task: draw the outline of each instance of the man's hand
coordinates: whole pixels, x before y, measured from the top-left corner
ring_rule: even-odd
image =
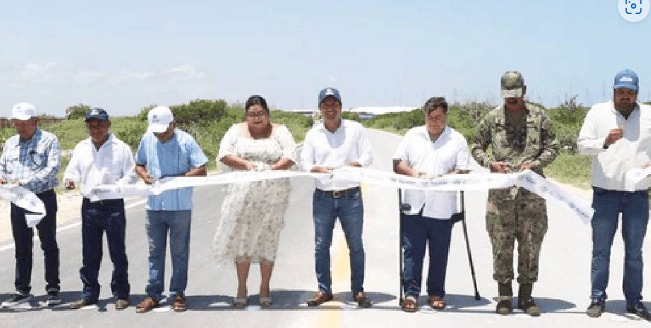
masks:
[[[153,184],[155,182],[155,178],[150,174],[146,174],[146,175],[143,179],[144,182],[149,185]]]
[[[245,170],[250,170],[248,171],[254,170],[256,169],[256,165],[252,163],[247,161],[245,165]]]
[[[614,128],[616,129],[611,129],[605,141],[604,142],[604,146],[608,147],[609,146],[614,143],[618,140],[622,138],[623,138],[623,134],[624,132],[622,128]]]
[[[356,162],[351,162],[353,163],[349,163],[346,165],[357,167],[362,167],[362,165],[360,163]]]
[[[311,172],[316,173],[330,173],[332,169],[328,167],[318,166],[313,166]]]
[[[7,180],[3,179],[0,179],[0,185],[4,185],[7,184]]]
[[[493,173],[509,173],[510,171],[510,164],[506,162],[500,162],[494,161],[490,163],[490,171]]]
[[[66,179],[64,185],[65,183],[65,187],[67,190],[71,190],[75,188],[75,182],[70,179]]]
[[[518,168],[518,171],[530,170],[534,170],[535,166],[533,164],[529,163],[523,163],[525,164],[521,164]]]

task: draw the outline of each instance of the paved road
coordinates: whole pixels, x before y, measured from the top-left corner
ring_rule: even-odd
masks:
[[[302,178],[293,181],[294,190],[281,240],[276,268],[272,282],[273,307],[267,311],[251,304],[246,310],[234,310],[229,305],[237,287],[234,267],[216,267],[210,248],[223,196],[219,188],[196,189],[192,231],[189,285],[187,289],[189,312],[175,313],[164,306],[149,314],[136,314],[133,306],[122,312],[114,311],[109,288],[111,262],[105,257],[100,276],[103,287],[100,306],[79,310],[69,310],[66,304],[52,308],[42,307],[38,302],[44,300],[42,256],[36,242],[33,290],[37,300],[30,307],[0,310],[0,327],[85,327],[118,326],[159,327],[165,325],[240,327],[358,327],[395,325],[418,326],[433,324],[468,327],[573,326],[633,326],[645,324],[625,314],[621,285],[623,252],[621,238],[616,239],[613,252],[609,312],[599,319],[588,319],[583,312],[588,303],[590,250],[590,229],[570,213],[553,204],[549,204],[550,225],[543,249],[540,280],[533,291],[544,312],[540,318],[531,318],[521,312],[505,317],[494,315],[496,286],[491,277],[492,264],[489,241],[484,228],[484,212],[486,192],[467,193],[468,225],[481,299],[475,300],[461,227],[455,227],[448,271],[447,287],[449,308],[438,312],[423,306],[419,314],[402,313],[397,307],[398,283],[398,227],[396,190],[391,188],[364,186],[365,207],[366,211],[364,233],[367,262],[366,288],[375,303],[373,308],[362,310],[350,303],[348,255],[341,228],[337,225],[333,249],[333,285],[337,301],[317,309],[304,306],[317,287],[313,269],[313,232],[311,216],[311,192],[314,186],[310,179]],[[144,210],[141,202],[135,202],[127,211],[127,240],[133,305],[143,299],[147,273],[147,245],[144,227]],[[61,269],[64,302],[71,302],[78,298],[81,285],[78,275],[81,258],[80,226],[73,224],[60,227]],[[373,168],[390,170],[391,156],[400,138],[380,131],[369,131],[376,158]],[[7,298],[13,287],[13,249],[0,244],[0,298]],[[259,282],[258,266],[253,266],[249,281],[250,303],[256,305]],[[645,260],[649,263],[650,250],[647,242]],[[420,304],[426,304],[425,297],[421,297]]]

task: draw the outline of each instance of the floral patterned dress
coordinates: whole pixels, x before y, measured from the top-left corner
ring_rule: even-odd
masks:
[[[222,205],[220,218],[213,242],[213,251],[219,262],[230,262],[249,258],[251,262],[274,261],[277,250],[280,232],[284,224],[284,216],[287,208],[291,187],[289,179],[272,179],[254,182],[230,184],[227,188],[227,194]],[[269,138],[253,139],[249,137],[246,123],[240,123],[232,126],[223,137],[217,159],[218,165],[222,158],[228,155],[235,155],[246,159],[259,167],[267,167],[275,163],[282,158],[289,158],[294,162],[295,142],[289,130],[283,125],[274,125]],[[221,164],[226,172],[237,170]]]

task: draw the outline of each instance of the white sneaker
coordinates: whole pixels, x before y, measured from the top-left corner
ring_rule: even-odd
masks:
[[[31,294],[22,294],[18,292],[16,292],[12,297],[4,301],[1,306],[3,308],[10,308],[18,305],[21,304],[30,302],[32,298]]]

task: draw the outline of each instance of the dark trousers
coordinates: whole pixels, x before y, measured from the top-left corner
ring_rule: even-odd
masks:
[[[100,292],[100,285],[98,281],[99,270],[103,255],[103,233],[106,232],[109,254],[114,267],[111,282],[111,289],[114,297],[118,299],[129,299],[130,287],[128,280],[128,262],[125,247],[125,234],[126,224],[124,204],[123,199],[113,200],[106,200],[92,203],[84,197],[82,205],[82,267],[80,271],[80,277],[84,285],[81,297],[94,303],[98,300]]]
[[[421,287],[423,263],[427,243],[429,243],[429,266],[427,282],[427,292],[429,296],[445,296],[445,282],[452,227],[453,223],[449,220],[436,219],[424,217],[420,214],[416,215],[407,215],[403,214],[403,232],[402,241],[404,252],[404,275],[403,286],[406,295],[411,296],[418,297],[420,293]]]
[[[57,201],[55,191],[49,190],[36,196],[45,204],[46,214],[36,227],[44,255],[45,269],[46,291],[60,291],[59,268],[59,250],[56,239],[56,223]],[[15,246],[15,256],[16,260],[15,273],[15,285],[16,291],[27,295],[31,290],[31,276],[33,264],[33,230],[27,226],[24,209],[11,204],[11,218],[12,230]]]

